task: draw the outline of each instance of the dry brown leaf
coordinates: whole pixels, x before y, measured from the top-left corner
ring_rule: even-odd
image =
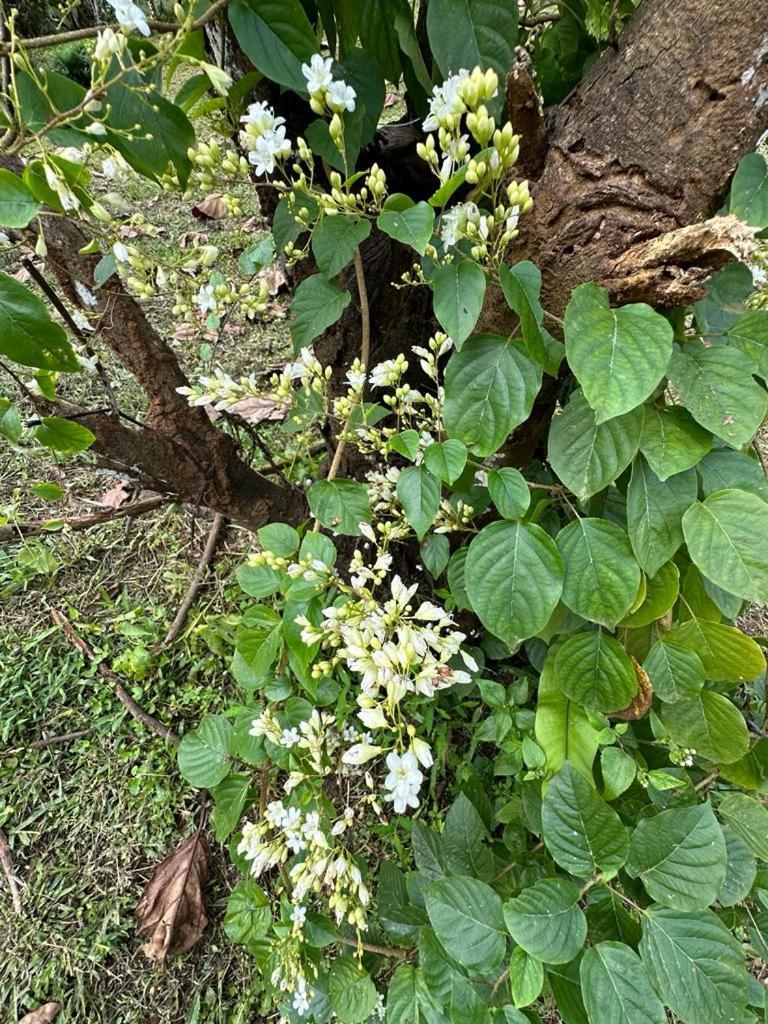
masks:
[[[112,508],[118,508],[124,504],[131,496],[131,487],[130,483],[127,479],[121,481],[113,487],[106,491],[99,499],[99,503],[104,506]]]
[[[228,211],[220,193],[214,193],[207,196],[192,208],[192,213],[196,218],[219,219],[226,217]]]
[[[172,336],[175,341],[187,341],[195,337],[199,332],[200,328],[195,325],[187,323],[178,323],[175,328]]]
[[[252,396],[235,403],[227,410],[232,414],[237,415],[247,423],[254,424],[266,421],[275,421],[284,420],[286,415],[286,408],[273,400],[267,398]]]
[[[185,231],[178,237],[177,242],[182,249],[185,249],[195,243],[202,244],[206,244],[208,240],[208,233],[201,231]]]
[[[42,1005],[24,1016],[19,1022],[19,1024],[50,1024],[59,1013],[61,1009],[61,1003],[57,1002],[50,1002]]]
[[[634,657],[630,656],[638,683],[638,689],[630,704],[624,709],[609,715],[610,718],[626,721],[634,720],[642,718],[650,708],[652,702],[653,690],[649,676],[645,670]]]
[[[283,268],[278,260],[270,265],[261,269],[256,276],[256,281],[266,280],[269,294],[273,296],[277,295],[279,291],[288,286],[288,279]]]
[[[258,230],[262,230],[270,228],[269,224],[262,216],[253,216],[246,220],[241,227],[242,231],[250,233]]]
[[[384,103],[384,107],[387,108],[394,106],[398,102],[399,98],[398,94],[393,92],[387,92],[385,96]]]
[[[149,958],[156,961],[162,969],[168,956],[185,952],[197,942],[208,922],[205,912],[203,890],[209,875],[210,854],[208,844],[199,831],[186,840],[160,863],[153,874],[136,908],[137,934],[148,939],[140,950]]]

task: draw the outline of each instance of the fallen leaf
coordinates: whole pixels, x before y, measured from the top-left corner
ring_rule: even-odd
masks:
[[[130,483],[127,479],[121,481],[113,487],[106,491],[99,499],[99,503],[104,506],[112,508],[118,508],[124,504],[131,496],[131,487]]]
[[[633,656],[630,656],[638,683],[638,690],[629,705],[624,709],[609,715],[610,718],[625,721],[641,719],[649,709],[652,702],[653,690],[649,675]]]
[[[200,327],[187,323],[179,323],[175,328],[172,336],[175,341],[187,341],[195,337],[199,333]]]
[[[398,102],[399,98],[398,94],[393,92],[387,92],[385,96],[384,103],[384,107],[387,108],[394,106]]]
[[[228,411],[232,414],[237,415],[247,423],[254,424],[266,421],[275,421],[284,420],[286,416],[286,407],[270,399],[261,397],[251,396],[233,404]]]
[[[241,227],[242,231],[250,233],[259,230],[263,230],[270,227],[267,221],[261,216],[253,216],[246,220]]]
[[[288,279],[282,266],[279,261],[277,261],[261,269],[256,276],[255,280],[259,281],[264,280],[267,282],[268,291],[271,296],[277,295],[279,291],[288,286]]]
[[[149,958],[155,960],[162,969],[168,956],[185,952],[197,942],[208,922],[205,912],[203,890],[209,874],[210,855],[208,845],[201,832],[196,832],[160,863],[153,874],[136,908],[137,934],[148,939],[140,950]]]
[[[208,233],[201,231],[185,231],[178,237],[177,242],[182,249],[185,249],[195,243],[202,244],[206,244],[208,240]]]
[[[19,1024],[50,1024],[59,1013],[61,1009],[61,1003],[57,1002],[50,1002],[42,1005],[24,1016],[19,1022]]]
[[[209,195],[192,207],[192,213],[196,218],[219,219],[223,218],[227,216],[227,208],[220,193],[214,193]]]
[[[167,229],[163,226],[147,226],[132,224],[122,224],[119,229],[119,236],[123,239],[130,239],[141,236],[154,237],[166,233]]]

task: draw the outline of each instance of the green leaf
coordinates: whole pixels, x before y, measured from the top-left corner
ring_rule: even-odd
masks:
[[[550,374],[555,375],[566,350],[560,343],[551,352],[547,345],[546,334],[542,329],[543,311],[539,298],[541,287],[541,272],[531,261],[521,261],[510,268],[505,264],[500,264],[498,269],[500,285],[505,298],[510,307],[517,313],[520,320],[520,327],[527,350],[533,360]],[[555,352],[559,358],[553,358]]]
[[[566,762],[547,787],[542,808],[542,835],[548,850],[555,861],[568,872],[578,877],[589,878],[599,871],[609,876],[617,873],[627,859],[628,839],[626,831],[615,811],[598,795],[590,784],[570,763]]]
[[[615,799],[628,789],[635,779],[637,768],[636,761],[626,752],[616,746],[602,748],[600,761],[603,780],[603,792],[606,799],[610,801]]]
[[[675,909],[653,907],[646,913],[640,947],[640,954],[651,981],[662,1000],[684,1024],[742,1024],[747,990],[747,979],[742,948],[716,916],[708,910],[687,914]]]
[[[465,967],[482,966],[484,972],[489,972],[501,962],[506,948],[504,920],[500,898],[488,885],[474,878],[447,877],[432,882],[425,891],[425,903],[430,922],[438,938],[449,954]]]
[[[401,454],[410,461],[414,461],[420,450],[419,443],[419,433],[414,429],[407,429],[394,435],[389,439],[388,444],[389,448]]]
[[[579,906],[580,890],[574,883],[558,878],[546,878],[525,889],[516,897],[504,904],[504,917],[507,927],[515,942],[529,954],[546,963],[568,963],[579,953],[585,942],[587,931],[587,923],[583,912]]]
[[[641,932],[639,923],[625,907],[619,894],[614,890],[602,885],[596,885],[588,892],[586,914],[590,937],[594,942],[607,941],[617,941],[636,947],[640,940]]]
[[[465,565],[465,582],[470,603],[485,627],[514,649],[522,640],[534,635],[546,625],[560,597],[563,580],[563,564],[554,542],[540,527],[527,523],[497,522],[485,527],[470,544]]]
[[[450,1012],[450,1024],[492,1024],[490,1012],[485,1002],[478,994],[470,983],[457,976],[452,979]]]
[[[308,60],[318,49],[318,43],[308,19],[299,0],[236,0],[227,8],[230,23],[240,46],[256,69],[273,81],[302,93],[306,93],[306,82],[301,71],[301,63]]]
[[[270,900],[262,889],[251,878],[239,881],[232,891],[227,902],[227,907],[222,926],[229,939],[236,943],[247,945],[265,936],[272,922],[272,914]]]
[[[584,1001],[590,1024],[666,1024],[667,1019],[664,1008],[652,987],[640,958],[630,947],[620,942],[606,941],[587,949],[580,963],[580,976]]]
[[[66,418],[52,416],[42,418],[40,425],[34,428],[35,439],[41,444],[56,451],[71,453],[75,453],[83,451],[90,447],[96,439],[92,431],[80,423]]]
[[[616,639],[598,630],[569,637],[556,652],[554,663],[554,672],[560,688],[566,697],[585,707],[605,713],[615,712],[628,707],[638,688],[637,678],[631,661],[624,648]]]
[[[648,405],[645,409],[643,428],[640,443],[640,449],[654,473],[662,481],[697,465],[712,447],[712,436],[697,423],[685,408],[678,406],[664,406]]]
[[[706,455],[696,467],[700,478],[703,491],[705,496],[724,489],[735,488],[753,493],[768,501],[768,481],[757,459],[739,451],[717,450]]]
[[[370,235],[371,225],[367,219],[354,216],[341,215],[325,216],[312,234],[312,251],[319,270],[328,278],[333,278],[353,259],[357,247]]]
[[[404,509],[407,521],[413,528],[419,540],[422,540],[433,523],[440,504],[441,488],[440,481],[423,465],[406,467],[399,475],[396,487],[397,497]]]
[[[0,435],[4,436],[13,442],[17,441],[21,435],[23,428],[20,416],[18,410],[15,405],[6,399],[0,397]]]
[[[423,255],[432,236],[434,221],[434,213],[428,203],[422,201],[403,210],[388,209],[386,204],[377,219],[377,225],[379,229],[394,239],[407,245]]]
[[[575,520],[558,533],[556,542],[565,567],[562,602],[579,616],[612,629],[628,612],[636,600],[641,580],[640,568],[635,560],[626,531],[605,519],[586,518]]]
[[[520,519],[525,515],[530,503],[530,493],[527,483],[519,471],[511,467],[504,467],[492,470],[488,474],[487,484],[492,501],[499,512],[505,519]]]
[[[621,621],[621,625],[631,628],[638,628],[645,626],[658,619],[671,610],[679,594],[679,571],[675,563],[670,561],[660,567],[654,576],[646,579],[646,586],[645,595],[642,604]]]
[[[425,971],[413,968],[410,964],[400,964],[391,977],[387,993],[386,1016],[386,1024],[435,1024],[444,1019],[441,1015],[439,1007],[425,980]]]
[[[224,716],[211,714],[203,716],[197,729],[184,735],[181,740],[178,752],[178,763],[180,772],[186,781],[197,788],[210,788],[219,784],[230,771],[229,753],[234,737],[234,731],[229,721]]]
[[[765,659],[761,649],[752,638],[748,637],[737,628],[719,623],[694,618],[665,633],[665,641],[693,650],[698,654],[703,664],[706,678],[716,682],[721,681],[732,682],[755,679],[765,671]]]
[[[669,379],[689,411],[699,424],[735,448],[748,443],[764,420],[768,406],[768,397],[765,391],[752,377],[753,367],[751,360],[741,352],[724,346],[712,346],[673,354],[669,369]]]
[[[717,896],[717,902],[723,907],[732,907],[746,899],[752,888],[757,874],[757,864],[752,851],[746,842],[734,831],[726,826],[722,830],[726,845],[727,863],[726,875],[721,888]]]
[[[534,1002],[541,993],[543,987],[544,973],[541,961],[527,953],[522,947],[518,946],[513,951],[510,959],[509,974],[509,984],[515,1007],[522,1007],[527,1006]]]
[[[704,665],[695,650],[679,646],[665,638],[653,645],[643,664],[652,684],[655,695],[664,702],[671,703],[694,697],[703,686],[705,678]]]
[[[232,833],[241,819],[250,785],[250,775],[243,773],[230,773],[221,783],[211,789],[215,804],[212,816],[217,841],[221,842]]]
[[[313,514],[322,525],[338,534],[353,536],[359,536],[359,523],[370,521],[372,517],[367,490],[364,485],[344,478],[336,478],[332,480],[318,481],[311,485],[308,492],[309,505]]]
[[[0,273],[0,354],[26,366],[52,370],[72,372],[81,368],[63,328],[52,320],[41,300],[22,284],[5,273]]]
[[[283,523],[271,523],[258,529],[257,534],[260,543],[263,550],[269,551],[278,557],[289,558],[298,550],[300,542],[299,533],[292,527]]]
[[[581,987],[579,973],[580,959],[574,959],[570,964],[551,966],[547,967],[547,978],[552,987],[557,1009],[565,1024],[590,1024],[587,1017],[582,998]]]
[[[446,866],[450,874],[478,878],[487,882],[492,876],[494,863],[492,855],[485,842],[488,837],[487,829],[474,806],[464,794],[460,793],[456,800],[446,815],[442,839],[442,845]]]
[[[703,690],[698,694],[662,708],[662,720],[673,740],[678,744],[695,750],[698,755],[716,764],[729,764],[745,755],[749,747],[749,736],[745,722],[737,707],[725,696],[709,690]]]
[[[535,722],[535,739],[546,755],[545,769],[548,776],[555,774],[567,760],[586,778],[592,782],[592,765],[600,740],[600,732],[592,726],[585,711],[567,698],[561,689],[554,668],[554,658],[550,656],[546,661],[539,682]]]
[[[450,557],[450,542],[445,534],[429,534],[422,542],[420,550],[422,561],[430,575],[435,579],[441,575],[448,564]]]
[[[729,207],[730,211],[748,224],[761,228],[768,226],[768,165],[763,155],[759,153],[748,153],[740,161],[732,182]]]
[[[669,321],[646,304],[636,303],[611,310],[607,291],[595,284],[585,283],[575,289],[566,309],[564,327],[566,356],[589,404],[595,411],[598,424],[630,411],[639,405],[652,393],[663,377],[672,354],[673,329]]]
[[[333,960],[330,969],[329,993],[332,1010],[343,1024],[358,1024],[368,1018],[373,1011],[377,998],[377,991],[370,977],[354,957],[344,956]]]
[[[642,406],[602,424],[596,424],[595,414],[579,389],[574,392],[562,412],[553,418],[550,428],[548,447],[549,462],[560,480],[581,500],[585,500],[600,491],[617,478],[633,459],[639,447],[644,415]]]
[[[489,334],[481,334],[471,338],[465,347],[451,356],[446,368],[444,422],[447,434],[462,441],[480,456],[490,455],[500,447],[514,428],[527,419],[541,384],[541,372],[512,340]]]
[[[626,870],[631,877],[640,877],[649,895],[658,903],[684,911],[705,910],[716,898],[726,875],[726,849],[724,837],[709,802],[695,806],[671,808],[639,822],[631,836]]]
[[[22,228],[26,226],[39,210],[41,205],[23,181],[9,170],[2,168],[0,172],[0,225],[13,228]]]
[[[431,444],[424,450],[424,462],[428,470],[436,477],[448,484],[453,484],[463,472],[467,459],[467,449],[463,442],[452,439],[444,442]]]
[[[414,857],[418,870],[428,882],[441,878],[446,874],[446,867],[441,834],[429,828],[417,820],[413,822],[411,834]]]
[[[727,489],[715,493],[691,506],[683,517],[682,526],[691,559],[706,577],[725,590],[747,600],[761,604],[768,603],[768,504],[753,494],[737,489]]]
[[[502,0],[431,0],[427,12],[427,31],[431,50],[444,77],[463,68],[471,69],[479,65],[482,69],[493,68],[503,82],[507,73],[514,65],[518,26],[517,6]]]
[[[351,300],[351,293],[342,287],[337,280],[327,280],[321,273],[306,278],[297,288],[290,306],[295,318],[291,326],[291,334],[296,352],[322,334],[339,319]]]
[[[729,793],[721,801],[718,808],[718,813],[729,828],[744,841],[753,854],[760,859],[768,862],[768,809],[756,799],[740,793]]]
[[[486,286],[485,274],[477,263],[466,258],[442,266],[434,275],[431,281],[434,295],[433,302],[435,316],[443,329],[453,340],[459,350],[463,343],[471,333],[481,312]]]
[[[645,572],[652,576],[675,554],[683,541],[682,516],[696,500],[698,492],[696,473],[691,469],[661,481],[641,456],[633,462],[631,477],[627,493],[627,523],[630,540],[637,559]]]
[[[737,348],[752,360],[760,376],[765,380],[768,376],[768,311],[762,309],[748,310],[728,327],[727,336],[729,345]]]

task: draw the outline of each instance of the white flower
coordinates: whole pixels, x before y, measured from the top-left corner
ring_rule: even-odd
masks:
[[[429,744],[425,741],[417,737],[413,737],[411,744],[411,749],[419,762],[424,768],[430,768],[433,763],[433,756]]]
[[[282,125],[273,131],[268,131],[259,136],[249,154],[249,162],[254,165],[256,176],[274,173],[276,161],[290,156],[291,144],[285,135],[285,129]]]
[[[138,6],[130,0],[107,0],[114,9],[116,19],[122,28],[128,31],[136,29],[145,36],[150,36],[150,29],[144,14]]]
[[[307,911],[305,907],[301,905],[296,905],[291,912],[290,918],[294,925],[294,930],[300,930],[306,919]]]
[[[108,60],[112,56],[120,52],[124,45],[124,37],[114,32],[112,28],[107,27],[98,34],[94,48],[94,56],[96,60],[100,62]]]
[[[4,232],[0,232],[0,247],[5,247],[10,246],[11,242],[9,236]]]
[[[423,130],[428,132],[437,130],[442,119],[449,114],[460,114],[464,112],[465,106],[461,96],[461,90],[470,73],[465,69],[461,69],[457,74],[447,77],[441,86],[435,86],[429,105],[430,113],[423,123]]]
[[[511,209],[506,221],[506,231],[513,231],[517,229],[519,218],[519,206],[515,205]]]
[[[378,755],[382,749],[380,746],[371,745],[367,743],[358,743],[349,748],[343,755],[342,760],[346,765],[360,765],[370,760]]]
[[[400,814],[405,813],[408,807],[415,808],[419,806],[418,791],[423,780],[423,775],[418,766],[417,757],[409,751],[401,756],[394,752],[390,752],[387,756],[386,761],[387,766],[390,770],[384,781],[384,788],[389,791],[385,797],[386,801],[392,801],[395,813]]]
[[[356,94],[355,89],[340,80],[332,82],[328,89],[327,98],[327,103],[331,110],[340,113],[346,110],[352,113],[355,109]]]
[[[105,136],[107,132],[105,125],[98,121],[94,121],[84,129],[87,134],[94,136]]]
[[[209,284],[207,285],[202,285],[198,291],[195,301],[200,311],[204,313],[208,311],[212,312],[216,310],[217,304],[213,285]]]
[[[288,749],[289,749],[299,743],[300,739],[300,735],[297,728],[295,727],[289,729],[283,729],[280,741],[280,745]]]
[[[356,391],[361,390],[367,377],[363,371],[355,371],[349,370],[346,375],[346,378],[351,388]]]
[[[301,976],[293,994],[292,1007],[301,1018],[308,1010],[310,1003],[310,994],[307,989],[306,980]]]
[[[372,708],[363,708],[358,713],[358,717],[368,729],[386,728],[388,723],[385,715],[380,705]]]
[[[113,254],[117,263],[126,263],[129,258],[129,254],[128,249],[124,243],[119,241],[114,243],[113,248]]]
[[[258,133],[273,131],[279,126],[285,124],[285,119],[281,117],[276,117],[271,107],[266,102],[262,101],[249,105],[247,113],[240,118],[241,123],[253,125]]]
[[[312,56],[309,65],[302,63],[302,72],[307,82],[307,89],[311,96],[328,88],[332,82],[332,69],[333,61],[331,57],[323,58],[319,53]]]

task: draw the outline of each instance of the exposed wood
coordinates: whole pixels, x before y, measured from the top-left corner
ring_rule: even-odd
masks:
[[[68,531],[81,531],[119,519],[141,515],[178,500],[175,496],[167,496],[161,495],[126,504],[117,508],[108,508],[90,515],[66,519],[62,521]],[[50,521],[28,521],[0,526],[0,542],[61,532],[52,530],[45,524]]]
[[[171,625],[161,644],[161,649],[167,647],[174,642],[182,628],[196,597],[215,552],[226,521],[224,517],[217,513],[214,517],[213,523],[209,532],[204,550],[185,596]]]

